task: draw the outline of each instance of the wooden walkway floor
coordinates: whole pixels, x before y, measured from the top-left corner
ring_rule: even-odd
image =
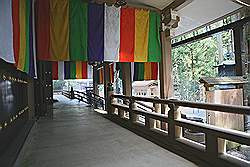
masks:
[[[127,130],[106,119],[83,104],[76,101],[70,101],[62,96],[57,96],[60,102],[54,105],[54,120],[39,120],[34,126],[14,166],[19,167],[174,167],[195,167],[196,165],[179,156],[174,154]]]

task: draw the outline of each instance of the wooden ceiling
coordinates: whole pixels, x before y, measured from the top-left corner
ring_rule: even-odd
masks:
[[[156,8],[161,10],[168,6],[170,4],[174,1],[176,0],[127,0],[127,2],[132,4],[139,5],[143,5]]]

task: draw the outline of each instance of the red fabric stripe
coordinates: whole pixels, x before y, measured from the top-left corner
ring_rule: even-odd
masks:
[[[88,75],[87,66],[87,62],[82,62],[82,79],[88,79]]]
[[[58,80],[58,62],[52,62],[52,76],[53,80]]]
[[[12,3],[12,14],[13,30],[13,38],[14,54],[16,66],[18,63],[19,56],[20,40],[20,36],[19,19],[19,0],[13,0]]]
[[[131,8],[122,8],[121,10],[120,35],[120,62],[133,62],[134,60],[135,34],[135,9]]]
[[[36,3],[36,21],[37,39],[37,55],[39,60],[49,60],[50,58],[50,17],[50,8],[49,1],[51,0],[37,0]]]
[[[152,80],[158,80],[158,63],[157,62],[153,62],[152,61],[151,66],[152,74],[151,72],[152,77]]]

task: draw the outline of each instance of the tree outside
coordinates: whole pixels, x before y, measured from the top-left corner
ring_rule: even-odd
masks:
[[[223,62],[223,61],[230,60],[234,61],[233,49],[232,40],[232,35],[231,31],[227,31],[216,35],[197,41],[187,44],[182,45],[177,47],[172,50],[173,70],[174,82],[175,92],[175,96],[181,100],[196,101],[204,101],[202,94],[201,88],[204,86],[199,84],[200,77],[216,77],[218,74],[218,70],[215,66]]]

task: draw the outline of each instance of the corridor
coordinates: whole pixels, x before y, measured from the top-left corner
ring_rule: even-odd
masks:
[[[58,95],[54,98],[59,100],[59,102],[55,103],[53,108],[54,114],[54,119],[52,120],[41,119],[37,121],[32,129],[16,162],[15,167],[150,167],[154,166],[159,167],[195,167],[196,165],[174,154],[127,130],[106,119],[102,116],[94,111],[83,103],[80,103],[76,100],[68,100],[65,96]]]

